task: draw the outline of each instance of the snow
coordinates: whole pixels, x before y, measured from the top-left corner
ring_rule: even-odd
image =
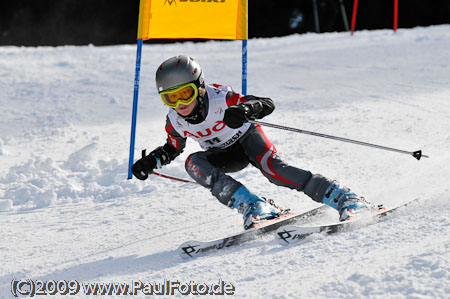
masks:
[[[178,246],[189,239],[206,240],[231,234],[242,229],[242,216],[223,206],[203,187],[152,176],[147,181],[127,180],[127,172],[136,45],[100,47],[0,47],[0,298],[10,298],[12,279],[75,280],[82,282],[128,282],[137,281],[162,283],[166,280],[213,284],[222,280],[235,286],[235,297],[326,298],[450,298],[450,166],[450,24],[423,28],[358,32],[352,37],[347,33],[311,34],[249,40],[248,93],[274,98],[277,109],[265,121],[412,151],[420,149],[431,158],[418,160],[410,156],[269,128],[264,128],[283,158],[288,163],[338,180],[373,202],[392,206],[420,196],[418,202],[375,224],[331,236],[314,236],[295,246],[281,247],[270,234],[240,246],[192,260],[181,259],[176,252]],[[210,42],[143,46],[140,96],[135,154],[137,159],[144,148],[151,150],[165,142],[165,108],[158,97],[154,84],[154,71],[163,60],[177,54],[192,55],[203,66],[207,83],[230,84],[240,91],[240,42]],[[303,194],[270,184],[254,167],[232,175],[258,194],[276,199],[277,203],[297,211],[303,211],[318,205]],[[189,141],[185,152],[161,172],[186,179],[184,161],[189,153],[200,150],[195,142]],[[312,219],[308,224],[336,221],[337,214],[330,210],[320,219]],[[82,288],[77,297],[84,297]]]

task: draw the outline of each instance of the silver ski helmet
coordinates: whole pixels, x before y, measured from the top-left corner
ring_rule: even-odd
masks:
[[[164,104],[172,108],[176,108],[181,104],[187,105],[194,101],[197,97],[199,87],[204,87],[204,78],[202,69],[198,63],[191,57],[183,55],[177,55],[179,56],[172,57],[163,62],[157,69],[155,78],[157,90],[163,100]]]

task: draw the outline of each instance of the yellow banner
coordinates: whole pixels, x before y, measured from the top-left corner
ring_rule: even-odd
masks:
[[[248,0],[140,0],[140,7],[138,33],[138,39],[146,40],[151,38],[176,39],[193,38],[216,39],[236,39],[241,40],[248,39]]]

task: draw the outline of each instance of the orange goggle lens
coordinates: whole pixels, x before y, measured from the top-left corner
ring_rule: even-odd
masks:
[[[165,105],[169,106],[171,108],[177,108],[180,104],[187,105],[193,102],[197,98],[198,94],[198,88],[192,83],[184,85],[171,89],[161,92],[160,95]]]

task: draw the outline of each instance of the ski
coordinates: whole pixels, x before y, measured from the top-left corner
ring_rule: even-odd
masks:
[[[238,245],[256,238],[259,235],[265,233],[274,231],[281,226],[290,224],[303,218],[309,217],[320,213],[327,208],[325,204],[304,212],[300,213],[289,212],[279,217],[261,222],[249,229],[239,233],[222,238],[209,241],[188,241],[179,246],[178,251],[181,256],[187,258],[191,258],[199,256],[211,251],[219,250]]]
[[[372,217],[357,217],[347,221],[315,226],[306,226],[284,225],[278,228],[275,233],[275,237],[279,244],[284,245],[289,245],[300,241],[313,234],[319,233],[323,233],[328,235],[336,233],[355,226],[359,227],[365,224],[370,224],[402,207],[404,207],[419,199],[415,199],[391,208],[386,208],[380,207],[376,210],[372,212]]]

